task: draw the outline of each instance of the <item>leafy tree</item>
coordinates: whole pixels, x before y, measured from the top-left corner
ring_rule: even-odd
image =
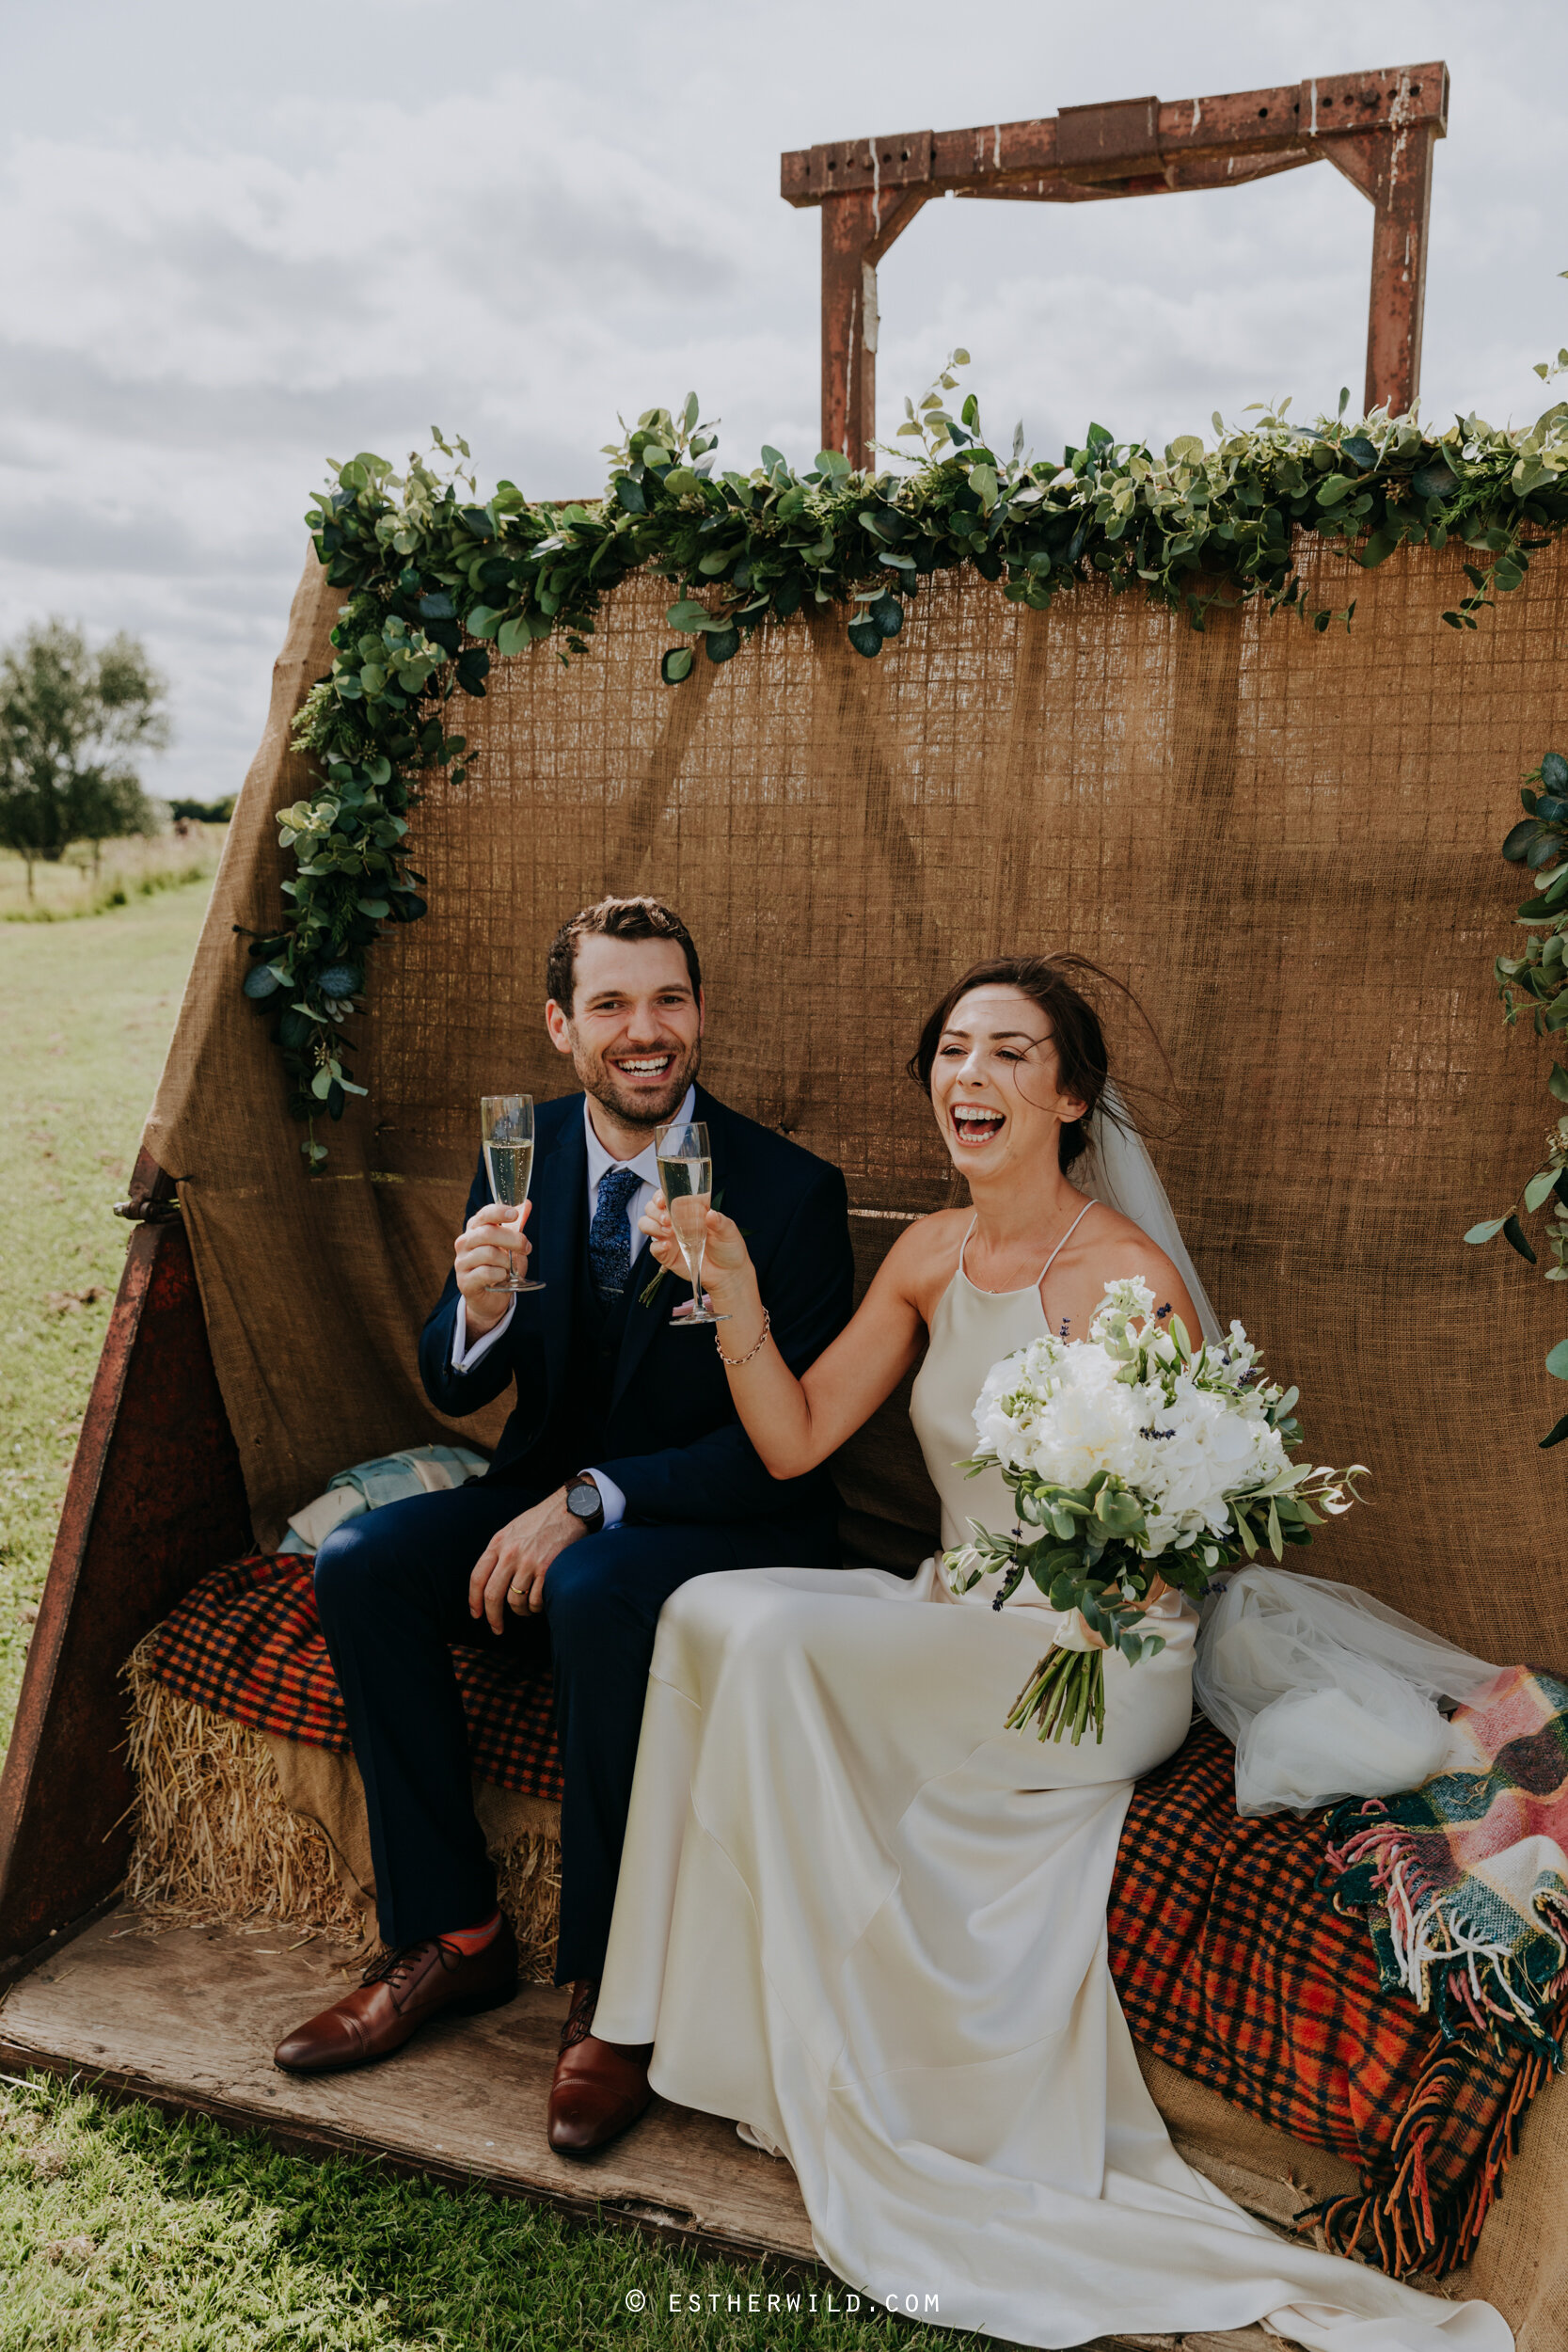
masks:
[[[135,755],[164,749],[171,734],[164,704],[167,687],[138,641],[121,632],[95,650],[66,623],[55,618],[28,629],[18,643],[0,651],[0,844],[24,857],[30,898],[36,861],[58,862],[71,844],[150,832],[156,820],[138,776]]]

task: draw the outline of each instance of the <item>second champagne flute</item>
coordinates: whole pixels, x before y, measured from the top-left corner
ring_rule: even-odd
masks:
[[[482,1139],[486,1170],[495,1202],[510,1209],[520,1209],[529,1197],[534,1145],[533,1098],[526,1094],[481,1097]],[[514,1256],[510,1277],[496,1286],[510,1293],[535,1292],[546,1287],[542,1282],[517,1276]]]
[[[699,1121],[679,1121],[656,1130],[656,1151],[660,1184],[693,1288],[692,1303],[675,1310],[671,1319],[685,1324],[711,1324],[729,1318],[712,1313],[706,1305],[702,1280],[707,1211],[711,1205],[713,1165],[706,1123]]]

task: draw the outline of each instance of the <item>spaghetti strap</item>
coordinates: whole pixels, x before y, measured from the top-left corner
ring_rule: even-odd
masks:
[[[967,1274],[965,1260],[968,1243],[973,1235],[978,1221],[978,1211],[972,1218],[961,1244],[955,1280],[961,1278],[968,1286],[985,1297],[1003,1297],[1022,1296],[1029,1288],[1037,1294],[1057,1255],[1091,1208],[1099,1204],[1094,1199],[1086,1200],[1078,1215],[1055,1246],[1034,1284],[1014,1292],[1000,1293],[978,1290]]]
[[[1053,1248],[1039,1275],[1035,1287],[1039,1290],[1056,1257],[1091,1208],[1099,1204],[1092,1199],[1085,1201],[1084,1207]]]

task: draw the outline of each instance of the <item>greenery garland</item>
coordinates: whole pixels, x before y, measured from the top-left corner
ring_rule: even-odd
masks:
[[[607,451],[610,480],[599,501],[531,504],[511,481],[480,501],[466,442],[442,437],[402,475],[370,453],[338,465],[306,517],[329,584],[344,591],[331,671],[306,697],[293,738],[315,771],[311,792],[278,815],[281,846],[296,857],[279,926],[251,942],[245,991],[273,1025],[311,1173],[327,1160],[315,1122],[366,1089],[348,1075],[349,1019],[365,1009],[366,956],[387,927],[423,915],[422,878],[408,862],[408,816],[422,774],[469,772],[466,738],[446,728],[454,696],[483,696],[491,661],[550,640],[563,662],[586,653],[603,598],[633,573],[654,568],[677,587],[660,675],[675,688],[699,658],[722,664],[760,628],[833,605],[847,610],[848,642],[869,659],[898,636],[908,605],[935,572],[967,564],[1035,611],[1094,575],[1184,612],[1197,629],[1213,605],[1261,600],[1321,629],[1354,616],[1311,606],[1297,561],[1302,533],[1340,540],[1370,569],[1403,545],[1463,542],[1481,561],[1465,566],[1471,589],[1444,621],[1471,629],[1496,592],[1519,586],[1532,552],[1568,526],[1568,405],[1554,405],[1530,429],[1499,431],[1471,415],[1433,435],[1412,416],[1344,417],[1291,423],[1288,400],[1234,431],[1214,415],[1215,443],[1183,435],[1159,454],[1095,424],[1057,465],[1024,453],[1021,427],[1005,457],[987,441],[973,393],[950,410],[960,350],[918,405],[909,401],[886,466],[856,471],[834,451],[800,474],[771,447],[749,473],[719,469],[717,437],[691,394],[681,410],[650,409]]]
[[[1568,1024],[1568,759],[1549,751],[1526,778],[1520,796],[1527,816],[1513,827],[1502,845],[1503,857],[1533,873],[1533,894],[1516,909],[1515,923],[1530,932],[1521,956],[1498,955],[1494,974],[1510,1027],[1528,1009],[1537,1037],[1555,1038]],[[1550,1204],[1544,1236],[1552,1260],[1544,1276],[1548,1282],[1568,1282],[1568,1117],[1560,1113],[1545,1136],[1545,1160],[1506,1214],[1473,1226],[1464,1239],[1481,1245],[1501,1234],[1529,1264],[1539,1263],[1538,1253],[1525,1232],[1519,1211],[1529,1216]],[[1546,1082],[1549,1098],[1568,1105],[1568,1072],[1555,1057]],[[1568,1340],[1559,1342],[1544,1359],[1547,1372],[1568,1381]],[[1538,1443],[1546,1450],[1568,1438],[1568,1413]]]

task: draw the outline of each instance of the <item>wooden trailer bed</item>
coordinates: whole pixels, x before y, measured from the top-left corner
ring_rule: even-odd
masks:
[[[476,2029],[431,2035],[392,2066],[323,2087],[289,2084],[266,2064],[267,2022],[293,2014],[325,1959],[277,1935],[182,1931],[154,1940],[115,1906],[131,1843],[123,1664],[139,1641],[217,1563],[276,1541],[289,1511],[345,1462],[447,1430],[420,1404],[412,1351],[468,1177],[472,1101],[499,1067],[548,1092],[530,971],[561,913],[605,886],[669,895],[713,949],[715,1089],[845,1167],[859,1246],[946,1198],[947,1173],[898,1065],[932,990],[974,954],[1050,938],[1123,970],[1149,1002],[1200,1117],[1162,1144],[1162,1174],[1223,1311],[1273,1333],[1305,1391],[1323,1458],[1370,1460],[1395,1508],[1351,1521],[1323,1564],[1483,1654],[1561,1662],[1568,1619],[1560,1542],[1561,1455],[1537,1452],[1555,1302],[1497,1258],[1456,1245],[1504,1168],[1533,1164],[1544,1113],[1488,1009],[1486,961],[1510,918],[1496,857],[1519,774],[1568,731],[1568,561],[1551,549],[1480,633],[1453,643],[1437,617],[1463,591],[1458,551],[1403,556],[1368,576],[1334,549],[1313,554],[1320,602],[1360,600],[1353,637],[1319,638],[1258,614],[1211,615],[1206,633],[1090,589],[1047,615],[1022,614],[974,579],[931,581],[889,662],[863,664],[827,623],[777,631],[675,693],[657,686],[666,586],[629,582],[582,664],[508,663],[465,721],[487,762],[479,794],[433,779],[419,818],[432,915],[380,949],[362,1065],[373,1095],[334,1129],[327,1178],[306,1184],[266,1030],[240,997],[245,926],[276,919],[280,867],[271,813],[302,788],[288,723],[326,660],[337,599],[309,564],[129,1202],[129,1254],[81,1438],[0,1788],[0,2060],[67,2071],[324,2151],[341,2148],[794,2263],[808,2257],[793,2181],[710,2120],[666,2111],[592,2167],[565,2173],[539,2139],[556,1994],[537,1986]],[[1568,2095],[1539,2097],[1474,2262],[1441,2290],[1498,2302],[1526,2352],[1568,2348],[1568,2249],[1556,2218],[1568,2155]],[[1176,2144],[1239,2201],[1275,2220],[1344,2184],[1344,2169],[1146,2061]],[[845,1496],[860,1549],[895,1565],[915,1529],[911,1439],[893,1416],[873,1431]],[[1486,1432],[1463,1454],[1433,1432]]]

